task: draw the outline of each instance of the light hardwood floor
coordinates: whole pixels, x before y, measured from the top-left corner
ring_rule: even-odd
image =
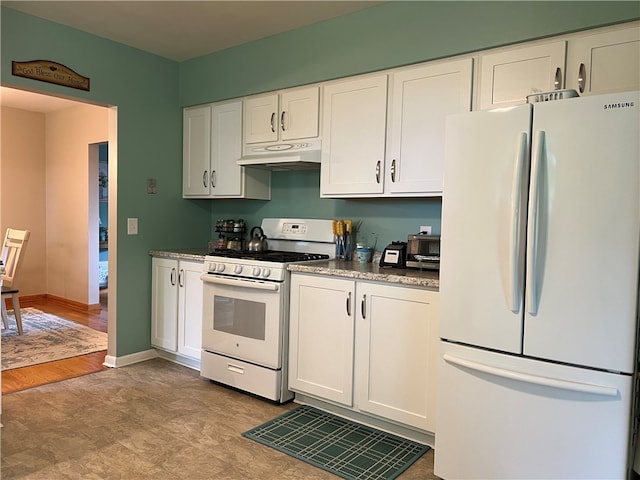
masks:
[[[106,350],[90,354],[42,364],[9,370],[2,372],[2,395],[6,394],[99,371],[107,368],[102,365],[106,354]],[[22,307],[31,307],[83,324],[100,331],[107,332],[107,290],[102,290],[100,296],[101,309],[87,311],[53,300],[41,299],[20,301]]]

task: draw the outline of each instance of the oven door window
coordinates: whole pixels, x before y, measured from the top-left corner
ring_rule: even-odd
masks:
[[[266,306],[263,302],[259,302],[243,299],[232,298],[214,295],[214,330],[242,337],[265,341],[266,328]]]
[[[205,282],[203,290],[203,326],[202,335],[203,349],[212,352],[271,368],[281,368],[281,355],[283,340],[283,329],[285,301],[285,287],[280,283],[276,290],[259,289],[248,286],[234,286]]]

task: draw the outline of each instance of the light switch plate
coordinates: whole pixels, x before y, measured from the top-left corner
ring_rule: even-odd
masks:
[[[130,235],[137,235],[138,233],[138,218],[128,218],[127,221],[127,234]]]

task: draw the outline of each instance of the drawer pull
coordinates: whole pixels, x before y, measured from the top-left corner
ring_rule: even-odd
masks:
[[[231,364],[227,364],[227,369],[232,372],[240,374],[244,374],[244,368],[241,367],[236,365]]]

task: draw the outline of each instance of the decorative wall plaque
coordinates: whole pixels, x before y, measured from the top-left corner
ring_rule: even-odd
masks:
[[[90,90],[90,79],[80,75],[71,69],[62,64],[51,61],[43,60],[33,60],[35,61],[21,62],[12,61],[12,73],[13,75],[65,86],[88,91]]]

